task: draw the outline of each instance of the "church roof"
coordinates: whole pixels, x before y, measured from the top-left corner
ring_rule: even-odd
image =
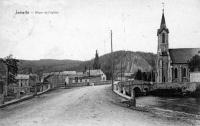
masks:
[[[194,56],[200,53],[200,48],[180,48],[178,49],[169,49],[169,53],[172,61],[172,63],[178,64],[179,63],[186,63]]]

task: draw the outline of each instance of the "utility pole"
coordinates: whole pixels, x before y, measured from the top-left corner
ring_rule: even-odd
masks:
[[[111,37],[111,57],[112,63],[111,61],[112,65],[112,69],[111,67],[112,71],[112,91],[114,89],[114,85],[113,82],[114,84],[113,75],[114,72],[113,67],[114,67],[113,62],[113,49],[112,36],[112,30],[110,31]]]
[[[121,83],[122,81],[122,59],[121,61]]]

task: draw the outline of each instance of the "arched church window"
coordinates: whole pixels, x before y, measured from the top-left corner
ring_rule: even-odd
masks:
[[[165,43],[165,33],[162,33],[162,43]]]
[[[186,77],[186,68],[183,68],[182,71],[182,76],[185,77]]]
[[[175,74],[175,78],[178,78],[178,71],[176,67],[174,70]]]

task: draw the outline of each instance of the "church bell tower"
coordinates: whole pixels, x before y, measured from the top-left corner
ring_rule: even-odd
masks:
[[[157,66],[156,65],[157,69],[157,72],[156,81],[159,83],[169,82],[169,70],[170,64],[169,53],[168,46],[169,48],[168,41],[168,37],[169,31],[167,27],[166,26],[165,18],[164,13],[164,9],[163,9],[161,21],[160,27],[157,31],[158,40],[157,57],[157,64],[156,62]]]

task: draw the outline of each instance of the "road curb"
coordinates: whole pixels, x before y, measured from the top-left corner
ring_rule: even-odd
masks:
[[[48,89],[42,92],[37,93],[37,95],[35,96],[41,95],[48,92],[52,90],[53,89]]]
[[[7,106],[21,102],[32,98],[34,97],[34,95],[30,95],[32,96],[29,96],[16,100],[10,102],[0,105],[0,108],[3,108]]]

